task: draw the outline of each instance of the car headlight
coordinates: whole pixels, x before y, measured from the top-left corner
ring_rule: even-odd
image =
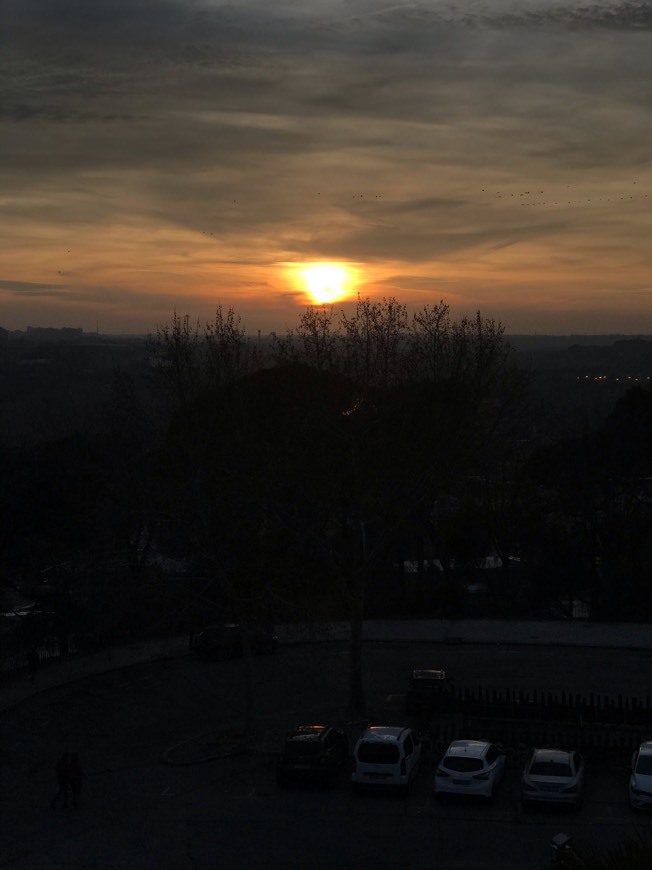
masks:
[[[578,784],[576,783],[561,789],[562,793],[576,793],[578,789]]]

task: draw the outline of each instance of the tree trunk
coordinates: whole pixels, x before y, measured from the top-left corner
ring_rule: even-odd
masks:
[[[255,719],[254,715],[255,705],[254,674],[253,651],[251,641],[251,636],[247,626],[242,625],[242,645],[244,672],[244,690],[245,696],[243,730],[245,737],[252,737],[255,731]]]
[[[364,715],[366,711],[366,705],[362,673],[362,643],[365,579],[364,570],[356,571],[352,581],[351,618],[349,655],[349,715],[354,716]]]

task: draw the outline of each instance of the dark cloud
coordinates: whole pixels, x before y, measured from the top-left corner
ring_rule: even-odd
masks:
[[[137,288],[121,287],[110,285],[65,285],[54,283],[44,283],[4,280],[0,280],[0,291],[12,295],[22,298],[29,298],[36,297],[46,299],[50,298],[71,304],[93,304],[108,308],[136,303],[147,306],[147,298]],[[160,304],[160,296],[154,304]]]
[[[0,291],[10,294],[20,296],[63,296],[67,293],[65,289],[56,283],[44,283],[4,280],[0,280]]]
[[[545,0],[518,0],[477,3],[454,2],[445,4],[428,2],[397,4],[385,4],[363,0],[355,0],[348,5],[348,14],[340,19],[340,24],[361,27],[371,25],[393,27],[411,24],[421,27],[446,24],[466,27],[527,28],[546,26],[564,27],[571,29],[599,27],[622,29],[640,29],[652,27],[652,10],[647,0],[625,0],[584,3],[569,1],[565,3],[550,3]]]
[[[550,3],[546,0],[386,3],[375,0],[312,0],[308,3],[254,0],[4,0],[3,25],[9,35],[0,58],[3,91],[0,109],[0,217],[12,265],[3,273],[27,279],[27,264],[61,235],[78,231],[94,245],[88,273],[73,276],[88,290],[37,283],[58,268],[58,241],[30,281],[0,283],[0,293],[14,298],[49,293],[89,302],[104,264],[141,276],[152,269],[160,231],[182,238],[177,247],[161,250],[173,270],[194,263],[210,274],[211,264],[267,264],[317,256],[380,264],[388,258],[403,262],[402,275],[440,260],[475,263],[500,252],[536,249],[541,261],[574,267],[589,255],[578,240],[589,235],[596,241],[592,261],[604,256],[638,262],[649,258],[640,245],[647,226],[642,193],[628,212],[608,211],[606,198],[646,175],[652,126],[652,97],[644,85],[652,74],[649,2]],[[107,304],[136,303],[137,291],[109,290],[113,272],[100,290]],[[518,193],[535,187],[547,193],[518,203]],[[142,247],[137,263],[130,245],[135,226]],[[234,294],[250,292],[233,277]]]
[[[131,115],[126,113],[102,113],[91,111],[73,110],[51,106],[20,104],[0,105],[0,121],[14,121],[19,122],[40,120],[44,121],[85,123],[92,121],[120,121],[129,122],[146,119],[142,116]]]
[[[546,25],[563,25],[572,29],[592,27],[639,30],[652,28],[652,6],[644,0],[620,0],[620,2],[586,3],[572,3],[553,5],[548,8],[543,4],[538,8],[501,12],[480,14],[479,19],[484,22],[493,26],[506,27],[512,26],[527,27]]]
[[[423,221],[417,214],[394,225],[377,225],[347,230],[344,234],[334,233],[329,236],[317,234],[306,243],[306,248],[319,251],[321,256],[331,258],[343,257],[354,261],[371,262],[389,259],[415,263],[424,263],[437,260],[453,261],[475,249],[487,252],[509,247],[525,241],[557,235],[567,229],[568,224],[558,219],[543,223],[534,221],[518,225],[511,221],[511,216],[505,220],[474,227],[470,221],[460,221],[454,225],[444,220],[429,223]],[[301,251],[301,243],[296,246]]]

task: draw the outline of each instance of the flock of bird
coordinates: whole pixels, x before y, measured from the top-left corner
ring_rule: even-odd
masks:
[[[571,196],[571,192],[577,189],[572,185],[566,185],[562,192],[556,191],[547,191],[548,195],[545,199],[540,198],[546,194],[546,189],[513,191],[505,190],[493,190],[482,187],[481,192],[492,199],[520,200],[519,206],[539,206],[580,205],[590,203],[608,203],[637,201],[648,198],[648,194],[641,192],[639,187],[635,193],[614,193],[608,196],[602,195],[590,197],[580,196]],[[350,195],[352,200],[379,200],[383,198],[383,194],[371,194],[358,193]],[[204,232],[204,235],[211,236],[215,233]],[[232,204],[238,204],[239,200],[233,199]],[[317,192],[316,196],[321,198],[321,192]],[[633,185],[637,185],[637,181],[633,181]]]
[[[490,195],[492,199],[522,199],[519,206],[544,206],[584,205],[590,203],[609,203],[637,201],[648,198],[648,194],[641,192],[639,187],[635,193],[614,192],[610,195],[601,195],[589,197],[573,195],[577,187],[570,185],[566,185],[562,192],[549,192],[546,199],[540,199],[547,192],[543,189],[535,190],[512,191],[502,190],[491,191],[483,187],[482,193]],[[633,181],[633,185],[637,185],[637,181]]]
[[[488,199],[520,200],[519,206],[569,206],[601,203],[632,202],[648,198],[648,193],[643,193],[639,185],[635,193],[614,193],[609,196],[602,195],[591,197],[572,197],[570,192],[575,190],[575,186],[565,185],[563,196],[557,192],[556,198],[541,199],[546,193],[546,189],[519,190],[513,191],[482,188],[481,192]],[[357,199],[378,200],[382,198],[382,194],[370,194],[358,193],[350,195],[353,200]],[[213,237],[216,233],[202,230],[202,234],[208,237]],[[239,200],[233,199],[233,204],[237,204]],[[632,185],[637,185],[638,181],[633,181]],[[317,192],[316,196],[321,196],[321,192]],[[62,270],[56,273],[62,275]]]

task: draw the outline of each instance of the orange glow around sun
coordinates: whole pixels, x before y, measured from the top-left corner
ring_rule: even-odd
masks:
[[[327,305],[345,299],[351,294],[355,280],[355,270],[348,264],[323,262],[314,262],[300,265],[295,268],[295,275],[302,288],[309,297],[312,303],[318,305]]]

